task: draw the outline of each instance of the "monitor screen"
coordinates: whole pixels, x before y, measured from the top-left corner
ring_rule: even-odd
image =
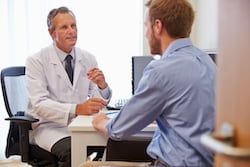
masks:
[[[215,52],[209,52],[208,54],[212,59],[216,64],[216,56],[217,56]]]
[[[216,63],[217,55],[217,53],[215,49],[206,49],[202,50],[204,51],[210,56],[212,60]]]
[[[155,58],[152,56],[133,56],[132,59],[132,93],[133,95],[135,91],[142,76],[143,71],[147,64]]]

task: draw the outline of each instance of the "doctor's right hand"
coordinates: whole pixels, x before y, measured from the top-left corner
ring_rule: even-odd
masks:
[[[107,105],[106,101],[104,99],[100,98],[90,98],[84,102],[80,104],[77,104],[76,109],[76,115],[91,115],[95,113],[98,113],[101,109]]]

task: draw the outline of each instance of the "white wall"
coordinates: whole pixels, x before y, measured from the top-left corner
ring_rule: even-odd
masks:
[[[195,0],[195,4],[196,16],[194,31],[195,35],[194,36],[194,42],[199,48],[209,50],[217,50],[218,29],[217,16],[218,18],[218,0]]]

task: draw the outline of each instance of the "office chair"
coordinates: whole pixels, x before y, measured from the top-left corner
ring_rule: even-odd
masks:
[[[51,153],[43,149],[38,146],[29,143],[29,130],[31,130],[31,124],[39,120],[34,118],[25,116],[25,112],[27,108],[28,99],[27,95],[26,84],[25,70],[25,66],[14,66],[12,67],[8,67],[1,70],[1,84],[3,97],[5,105],[9,118],[4,119],[10,121],[10,124],[7,139],[7,143],[6,147],[5,154],[7,158],[12,155],[21,155],[21,162],[26,162],[31,165],[35,167],[46,166],[54,167],[58,166],[57,164],[58,158]]]
[[[152,138],[153,134],[154,133],[150,133],[146,134],[142,134],[144,135],[138,134],[127,139],[126,140],[116,141],[110,138],[108,139],[106,149],[106,161],[119,161],[138,162],[152,162],[153,159],[146,153],[147,146],[148,146]]]

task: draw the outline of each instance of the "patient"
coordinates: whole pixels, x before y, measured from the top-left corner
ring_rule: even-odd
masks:
[[[113,140],[122,140],[140,131],[155,120],[158,126],[155,132],[152,140],[147,149],[147,153],[154,160],[150,163],[137,163],[137,165],[174,166],[196,166],[213,167],[213,154],[201,145],[200,138],[203,134],[212,132],[214,128],[215,85],[215,80],[216,68],[215,64],[207,54],[193,45],[189,37],[190,35],[195,14],[191,5],[187,0],[150,0],[146,3],[147,8],[144,21],[145,27],[145,34],[149,44],[152,55],[160,55],[161,59],[153,61],[146,66],[143,75],[135,92],[133,97],[128,101],[117,116],[111,119],[102,113],[98,113],[93,120],[93,125],[97,130]],[[81,166],[98,165],[109,165],[111,162],[85,162]],[[112,162],[111,165],[124,166],[128,166],[132,163],[127,162]]]

